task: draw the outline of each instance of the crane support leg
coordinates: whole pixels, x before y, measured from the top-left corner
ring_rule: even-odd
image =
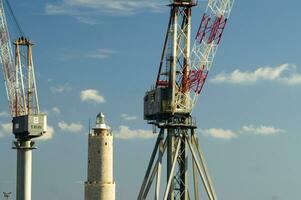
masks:
[[[195,149],[198,149],[194,147],[189,139],[187,139],[188,145],[192,155],[192,157],[195,163],[200,176],[204,186],[206,192],[209,200],[217,200],[215,193],[213,193],[213,190],[211,185],[208,180],[209,175],[205,168],[201,165],[199,161],[195,152]],[[202,159],[201,162],[202,163],[203,163]]]
[[[160,200],[189,200],[191,199],[200,200],[201,196],[207,196],[207,200],[218,200],[214,191],[212,182],[209,175],[204,157],[200,147],[194,130],[197,127],[191,126],[174,124],[161,127],[150,161],[149,165],[147,170],[137,199],[140,200],[151,199]],[[191,168],[193,169],[193,183],[192,187],[189,187],[188,162],[188,157],[190,157],[192,164]],[[161,179],[162,167],[166,167],[166,183],[165,185]],[[162,160],[165,155],[166,161],[166,165],[162,165]],[[200,186],[202,187],[205,195],[200,195]],[[193,197],[189,195],[189,190],[192,190]],[[152,196],[150,192],[152,190],[155,192]],[[202,184],[199,184],[199,179],[201,179]]]

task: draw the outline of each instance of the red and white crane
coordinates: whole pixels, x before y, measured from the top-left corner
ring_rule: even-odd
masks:
[[[199,3],[195,0],[172,0],[170,6],[170,16],[159,67],[159,70],[155,84],[155,88],[147,91],[144,100],[144,118],[148,123],[158,127],[160,131],[138,196],[138,200],[143,200],[147,198],[153,182],[156,177],[155,193],[154,198],[158,200],[162,194],[161,187],[161,176],[162,160],[166,151],[167,169],[167,180],[163,194],[163,200],[173,200],[177,199],[181,200],[196,199],[200,198],[198,183],[198,178],[200,175],[205,193],[209,200],[216,200],[217,198],[205,162],[203,154],[199,146],[197,136],[195,132],[196,126],[191,114],[204,85],[211,67],[227,23],[231,10],[233,6],[234,0],[209,0],[205,13],[203,14],[191,51],[191,16],[192,8]],[[192,162],[191,166],[193,173],[193,193],[189,193],[188,180],[189,176],[188,153],[190,152]]]
[[[12,129],[16,139],[13,148],[17,150],[17,200],[31,200],[31,184],[32,162],[32,149],[36,148],[32,139],[42,136],[46,131],[47,124],[47,119],[46,115],[40,113],[34,69],[32,54],[32,49],[33,43],[28,39],[24,37],[20,37],[13,43],[15,48],[15,53],[13,57],[12,47],[8,29],[4,6],[5,2],[8,9],[16,20],[8,1],[0,0],[0,58],[3,71],[3,76],[9,105],[9,109],[12,119]]]
[[[178,27],[174,27],[174,29],[181,29],[177,35],[176,46],[174,49],[177,53],[176,60],[173,60],[176,64],[175,74],[176,78],[174,82],[177,91],[175,95],[175,110],[179,110],[187,112],[192,112],[193,108],[195,105],[203,87],[208,74],[212,66],[215,55],[219,45],[231,11],[234,1],[235,0],[209,0],[206,10],[203,15],[196,35],[194,41],[193,46],[191,51],[189,50],[190,46],[190,30],[191,26],[190,22],[182,22]],[[169,34],[165,41],[163,53],[159,68],[156,84],[156,88],[161,87],[168,87],[169,83],[173,82],[170,77],[168,71],[171,67],[164,68],[163,65],[164,56],[168,62],[168,49],[166,49],[167,45],[172,45],[166,43],[172,43],[167,39],[171,39]],[[196,1],[190,1],[174,1],[174,5],[183,6],[186,4],[190,6],[196,5]],[[190,21],[191,11],[189,8],[180,12],[187,12],[182,14],[186,21]],[[172,28],[170,23],[169,24],[170,32]],[[191,103],[187,104],[186,98]],[[182,43],[184,39],[186,43],[183,45]],[[184,23],[186,27],[181,27]],[[180,63],[182,59],[185,62]]]

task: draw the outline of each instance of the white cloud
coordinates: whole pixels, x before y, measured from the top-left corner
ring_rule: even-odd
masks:
[[[102,59],[106,59],[111,57],[113,53],[114,55],[115,51],[107,49],[97,49],[96,51],[85,55],[86,58]]]
[[[148,139],[152,138],[156,136],[156,134],[153,134],[152,131],[139,129],[131,129],[127,126],[121,125],[117,131],[113,132],[115,138],[122,139]]]
[[[137,116],[132,116],[125,113],[123,113],[119,116],[121,116],[121,118],[127,121],[137,120]]]
[[[294,74],[293,74],[289,77],[282,77],[280,81],[288,85],[300,85],[301,83],[301,74],[296,73]]]
[[[58,107],[54,107],[50,110],[55,114],[60,114],[61,112],[61,111]]]
[[[54,93],[63,93],[72,91],[72,88],[69,83],[66,83],[62,85],[58,85],[50,88],[51,92]]]
[[[72,49],[62,48],[60,49],[61,53],[61,57],[60,58],[65,61],[73,60],[96,59],[101,60],[111,58],[115,53],[116,55],[117,51],[105,48],[100,48],[82,52],[81,49]],[[53,91],[61,90],[60,87],[55,87],[57,88],[57,89]],[[67,85],[65,86],[69,86],[71,85]],[[81,20],[85,20],[84,19],[81,19]],[[86,20],[88,20],[89,19],[85,19]],[[93,23],[93,21],[90,22]]]
[[[276,128],[273,126],[268,126],[260,125],[262,126],[248,125],[243,126],[243,127],[236,131],[227,129],[212,128],[203,130],[200,131],[206,136],[214,137],[215,138],[229,140],[235,138],[243,134],[266,135],[270,135],[270,136],[281,133],[284,133],[285,131],[281,129],[277,128]]]
[[[82,102],[91,102],[100,103],[104,103],[106,102],[104,96],[102,96],[98,90],[92,89],[89,89],[81,91],[80,96]]]
[[[211,79],[211,82],[216,83],[242,84],[254,84],[260,81],[276,81],[284,84],[291,85],[300,85],[301,83],[301,73],[298,73],[297,68],[295,65],[289,64],[284,64],[276,67],[260,67],[253,71],[242,71],[238,69],[237,69],[230,73],[222,73],[217,75]]]
[[[253,125],[247,125],[249,126],[244,126],[242,127],[242,131],[246,133],[251,133],[259,135],[272,135],[285,132],[284,130],[276,128],[272,126],[262,126],[256,127]]]
[[[74,133],[77,133],[82,131],[83,129],[83,125],[79,123],[71,123],[69,124],[63,121],[62,121],[58,123],[58,127],[63,131]]]
[[[11,134],[12,134],[12,123],[1,123],[0,128],[0,138],[3,137],[5,137]]]
[[[38,138],[36,139],[38,140],[40,140],[44,141],[52,139],[54,135],[54,128],[52,126],[48,125],[47,128],[47,130],[45,134]]]
[[[89,17],[81,16],[79,16],[75,18],[77,19],[77,20],[82,23],[90,25],[95,25],[100,24],[102,23],[93,18]]]
[[[5,111],[1,111],[0,113],[0,117],[8,117],[9,115],[10,114]]]
[[[57,15],[62,14],[67,15],[71,15],[76,14],[74,13],[76,12],[72,11],[72,9],[65,6],[64,7],[64,3],[60,4],[62,5],[58,4],[59,5],[51,4],[46,4],[45,9],[45,13],[49,15]]]
[[[61,112],[59,108],[58,107],[54,107],[49,110],[44,109],[46,110],[42,110],[42,114],[43,113],[47,115],[54,115],[52,114],[57,115],[59,115]]]
[[[237,137],[238,134],[231,130],[220,129],[214,128],[210,128],[212,129],[207,129],[202,131],[204,135],[209,136],[220,139],[225,139],[227,140]]]
[[[166,1],[150,0],[117,0],[62,0],[58,3],[50,3],[46,4],[45,9],[45,13],[49,15],[66,15],[75,16],[80,22],[85,23],[90,25],[94,25],[96,21],[94,18],[100,15],[115,15],[113,16],[132,15],[138,13],[147,11],[148,12],[161,12],[166,8],[166,4],[170,1],[164,0]]]

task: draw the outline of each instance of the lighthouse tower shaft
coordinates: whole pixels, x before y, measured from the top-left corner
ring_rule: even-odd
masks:
[[[115,200],[115,183],[113,177],[113,136],[110,129],[107,126],[104,121],[104,116],[101,112],[96,119],[96,125],[93,129],[92,133],[89,134],[88,143],[88,177],[85,183],[85,200]]]

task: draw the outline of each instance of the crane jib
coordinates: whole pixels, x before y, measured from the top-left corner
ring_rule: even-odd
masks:
[[[190,73],[189,80],[191,105],[191,111],[197,100],[201,92],[208,75],[213,63],[214,58],[224,32],[226,26],[228,21],[229,16],[233,6],[234,0],[210,0],[208,4],[206,11],[202,16],[200,25],[197,32],[191,53],[190,64]]]
[[[197,42],[201,43],[205,38],[208,39],[205,41],[209,44],[213,42],[215,40],[217,40],[217,42],[215,43],[219,44],[226,25],[228,19],[223,16],[216,17],[214,20],[211,19],[209,15],[205,13],[202,18],[201,23],[200,25],[197,33],[195,39]],[[208,37],[207,38],[205,37],[208,35]]]

